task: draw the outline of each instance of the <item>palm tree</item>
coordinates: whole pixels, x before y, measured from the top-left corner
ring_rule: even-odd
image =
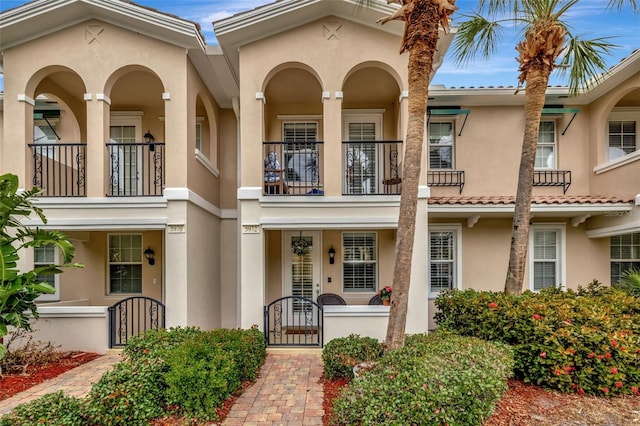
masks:
[[[569,91],[573,96],[580,90],[598,82],[605,68],[604,56],[615,46],[605,38],[583,40],[571,33],[570,28],[564,19],[568,11],[579,4],[581,0],[478,0],[479,10],[485,10],[490,18],[507,15],[508,19],[490,21],[478,13],[466,17],[470,19],[460,24],[454,44],[454,53],[458,64],[468,63],[478,55],[487,57],[496,50],[497,42],[502,34],[504,22],[508,22],[514,28],[522,30],[523,38],[517,45],[519,69],[519,87],[525,85],[524,111],[525,124],[513,223],[509,263],[505,285],[505,293],[518,294],[522,292],[527,251],[534,168],[540,121],[550,74],[557,69],[563,72],[569,71]],[[634,12],[639,10],[635,0],[610,0],[607,6],[621,8],[628,2]]]
[[[403,189],[401,195],[395,255],[393,283],[393,295],[386,337],[386,351],[403,347],[406,322],[416,219],[418,187],[421,168],[422,149],[429,82],[439,37],[440,24],[447,32],[449,28],[449,17],[457,8],[454,4],[456,0],[387,0],[387,3],[399,3],[400,7],[394,14],[378,21],[383,24],[392,20],[405,20],[405,28],[400,53],[409,52],[408,69],[408,120],[404,154],[402,183]],[[364,4],[372,1],[362,0]]]

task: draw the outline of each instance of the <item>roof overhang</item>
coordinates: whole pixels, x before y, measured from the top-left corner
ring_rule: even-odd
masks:
[[[237,77],[239,68],[239,47],[255,41],[312,22],[327,16],[334,16],[401,37],[404,32],[404,22],[391,21],[383,25],[376,23],[379,19],[391,15],[398,9],[398,5],[391,5],[379,0],[362,5],[359,0],[280,0],[272,3],[213,22],[217,39],[234,72]],[[442,29],[434,64],[434,72],[440,66],[456,32],[456,28],[452,28],[450,33],[445,35]]]

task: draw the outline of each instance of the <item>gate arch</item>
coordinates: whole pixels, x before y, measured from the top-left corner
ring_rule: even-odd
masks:
[[[109,346],[112,348],[125,346],[128,340],[132,337],[144,331],[152,329],[160,329],[165,328],[165,305],[159,301],[145,296],[132,296],[124,299],[109,307]]]
[[[288,296],[276,300],[264,307],[264,330],[267,346],[292,346],[323,347],[323,322],[322,307],[311,299],[299,296]]]

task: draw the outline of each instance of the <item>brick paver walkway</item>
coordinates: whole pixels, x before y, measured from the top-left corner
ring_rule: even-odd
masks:
[[[18,405],[33,400],[46,394],[62,390],[69,396],[83,397],[88,394],[93,383],[97,382],[104,372],[108,370],[116,363],[120,361],[121,357],[120,353],[111,353],[102,356],[94,360],[72,369],[54,378],[32,387],[3,401],[0,401],[0,416],[9,412]]]
[[[323,387],[320,381],[323,369],[321,354],[269,354],[260,372],[260,376],[254,384],[246,390],[236,401],[223,424],[227,426],[244,425],[282,425],[295,426],[322,425],[323,412]]]
[[[269,353],[260,371],[259,378],[237,399],[223,424],[228,426],[243,425],[272,425],[303,426],[322,425],[323,412],[323,387],[320,381],[323,370],[323,366],[320,353]],[[107,354],[97,359],[68,371],[55,378],[42,383],[12,397],[0,402],[0,416],[9,412],[18,405],[52,392],[60,390],[71,396],[84,397],[90,390],[92,385],[122,357],[118,354]]]

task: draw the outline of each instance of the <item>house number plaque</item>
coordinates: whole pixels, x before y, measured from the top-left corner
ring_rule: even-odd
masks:
[[[260,225],[256,224],[249,224],[245,225],[242,225],[242,233],[245,234],[256,234],[260,233]]]

